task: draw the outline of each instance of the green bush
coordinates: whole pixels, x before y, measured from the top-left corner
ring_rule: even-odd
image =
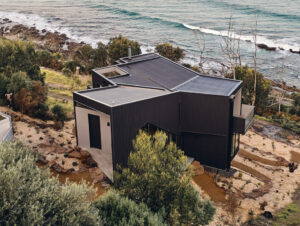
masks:
[[[73,73],[69,68],[64,67],[62,70],[62,73],[66,76],[71,77]]]
[[[66,113],[62,106],[57,104],[56,105],[55,104],[51,110],[54,115],[56,121],[66,121],[67,118]]]
[[[127,57],[128,55],[128,50],[129,46],[131,47],[132,55],[136,55],[141,54],[140,44],[138,42],[130,40],[120,35],[119,36],[111,38],[107,46],[108,53],[110,60],[111,64],[113,64],[119,59],[123,57]]]
[[[156,51],[161,55],[173,61],[177,62],[184,58],[185,55],[183,49],[182,49],[179,47],[174,47],[169,43],[165,42],[167,43],[163,43],[156,46]],[[191,66],[190,67],[191,69]]]
[[[42,170],[37,167],[35,163],[36,159],[31,150],[25,148],[19,143],[5,143],[0,145],[0,225],[91,225],[98,225],[100,222],[97,209],[91,205],[90,199],[95,195],[94,191],[85,184],[80,185],[67,183],[66,185],[61,185],[57,178],[50,177],[50,170]]]
[[[76,72],[76,68],[78,64],[77,63],[76,61],[68,61],[64,63],[64,67],[63,70],[66,68],[70,70],[71,70],[72,73],[75,73]]]
[[[164,225],[162,217],[161,217],[156,214],[152,213],[150,209],[143,203],[137,204],[134,201],[130,200],[126,197],[121,197],[118,193],[114,192],[109,192],[99,199],[94,205],[99,211],[99,215],[100,215],[104,226],[125,225],[135,225],[139,226],[146,225]]]
[[[202,200],[199,193],[191,184],[192,172],[192,168],[185,169],[187,158],[181,150],[177,148],[173,142],[168,143],[168,138],[166,134],[162,132],[156,132],[153,137],[144,132],[140,131],[133,144],[133,150],[128,159],[128,168],[120,169],[120,172],[115,172],[115,187],[123,194],[128,196],[129,198],[137,203],[145,203],[153,212],[158,213],[163,216],[165,221],[172,225],[180,223],[190,225],[208,224],[215,212],[215,209],[210,202],[206,200]]]

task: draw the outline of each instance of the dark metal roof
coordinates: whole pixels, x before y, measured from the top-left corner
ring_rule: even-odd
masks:
[[[133,85],[146,87],[159,88],[165,89],[171,91],[176,91],[174,90],[189,92],[228,96],[232,94],[241,83],[241,81],[222,78],[202,75],[196,72],[176,63],[157,54],[153,53],[135,56],[130,59],[126,58],[122,58],[119,62],[123,62],[116,66],[127,72],[130,76],[122,76],[109,79],[118,84]]]
[[[241,81],[237,80],[232,80],[207,76],[203,76],[199,75],[190,80],[175,88],[174,90],[182,91],[187,92],[199,93],[216,95],[220,95],[227,96],[231,95],[236,88],[241,84]]]

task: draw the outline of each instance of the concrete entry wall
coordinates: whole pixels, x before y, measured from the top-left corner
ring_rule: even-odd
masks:
[[[80,107],[76,106],[75,108],[76,116],[76,125],[78,140],[78,146],[90,152],[94,160],[97,162],[98,166],[110,180],[113,180],[113,170],[112,155],[111,132],[111,124],[110,115],[100,112]],[[98,138],[101,139],[101,149],[90,148],[90,140],[88,114],[96,115],[100,117],[100,131],[101,137]]]

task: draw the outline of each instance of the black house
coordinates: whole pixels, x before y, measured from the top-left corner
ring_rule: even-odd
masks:
[[[119,60],[117,65],[92,70],[93,88],[74,93],[74,102],[77,137],[77,142],[79,146],[90,151],[99,166],[108,177],[113,181],[113,171],[118,164],[125,166],[132,147],[132,142],[140,129],[144,129],[151,133],[158,129],[166,131],[171,139],[190,157],[205,165],[221,169],[229,169],[232,160],[239,149],[239,134],[244,134],[253,121],[254,113],[254,107],[241,104],[241,81],[202,75],[169,60],[159,55],[151,53],[132,57],[123,58]]]

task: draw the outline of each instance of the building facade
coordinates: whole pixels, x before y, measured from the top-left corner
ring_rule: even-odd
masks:
[[[117,65],[92,70],[93,88],[74,93],[74,104],[78,145],[88,150],[106,175],[113,181],[113,173],[117,165],[126,166],[129,154],[132,149],[132,142],[141,128],[153,134],[157,129],[165,131],[174,142],[190,157],[205,165],[221,169],[229,169],[231,161],[237,153],[239,148],[239,135],[245,133],[253,121],[254,113],[254,107],[241,104],[242,81],[202,75],[156,54],[151,53],[127,58],[120,59]]]

